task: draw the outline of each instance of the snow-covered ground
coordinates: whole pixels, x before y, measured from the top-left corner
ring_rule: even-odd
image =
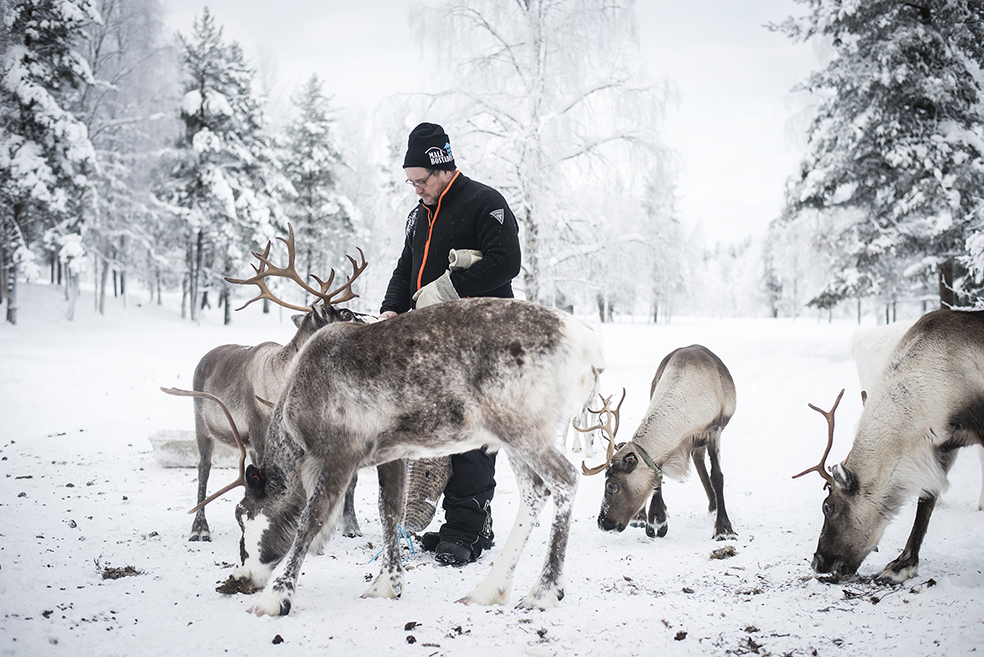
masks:
[[[815,475],[794,481],[789,476],[817,462],[826,440],[826,424],[806,403],[828,408],[844,386],[831,464],[845,457],[861,407],[855,368],[848,355],[852,324],[783,320],[676,319],[670,326],[623,322],[600,326],[609,367],[602,380],[605,394],[627,387],[620,435],[627,437],[642,417],[651,378],[661,358],[674,347],[701,342],[725,360],[736,382],[739,406],[722,440],[726,501],[738,539],[725,544],[712,541],[713,521],[697,478],[664,484],[670,525],[667,537],[650,541],[639,528],[611,535],[596,528],[603,477],[581,478],[566,565],[567,595],[558,608],[544,612],[467,606],[454,603],[484,577],[499,545],[462,570],[439,566],[426,554],[411,556],[402,600],[360,599],[378,565],[370,562],[381,546],[373,470],[361,472],[357,503],[363,538],[333,538],[323,555],[308,556],[290,616],[282,618],[248,616],[249,595],[227,596],[214,591],[237,560],[239,533],[233,515],[237,492],[209,506],[213,543],[188,543],[196,475],[193,469],[161,468],[147,438],[161,429],[193,429],[192,401],[161,394],[160,386],[190,387],[194,365],[216,344],[288,340],[294,331],[286,312],[264,316],[252,305],[225,328],[215,310],[195,326],[178,318],[173,308],[116,300],[106,317],[93,314],[91,293],[82,295],[74,323],[64,321],[64,301],[53,287],[22,286],[19,325],[0,329],[0,653],[22,655],[264,654],[415,655],[639,655],[643,654],[958,655],[984,650],[984,513],[976,511],[982,476],[976,450],[960,456],[951,474],[951,487],[932,519],[917,576],[900,587],[880,587],[867,579],[898,554],[910,529],[915,505],[906,505],[852,584],[823,584],[808,568],[821,526],[822,481]],[[516,489],[506,459],[502,459],[493,510],[500,547],[516,513]],[[548,522],[534,532],[516,575],[512,601],[521,600],[542,564]],[[236,478],[234,469],[213,470],[210,491]],[[103,580],[107,568],[138,570],[134,576]],[[730,543],[737,551],[731,558],[711,559],[712,552]]]

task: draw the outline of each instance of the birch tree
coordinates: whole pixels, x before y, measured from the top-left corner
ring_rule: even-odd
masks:
[[[516,3],[493,0],[457,0],[421,12],[415,27],[421,41],[434,49],[439,64],[432,70],[444,76],[431,97],[430,117],[451,116],[446,125],[455,141],[456,158],[504,193],[521,225],[523,253],[523,286],[528,300],[549,299],[556,281],[589,269],[589,260],[599,267],[601,230],[609,229],[605,239],[617,238],[618,230],[603,218],[605,200],[614,189],[641,196],[644,179],[661,153],[656,130],[667,98],[665,87],[649,82],[640,67],[631,0],[611,2],[602,0],[524,0]]]

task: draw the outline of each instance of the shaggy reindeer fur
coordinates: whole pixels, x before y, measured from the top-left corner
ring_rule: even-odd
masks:
[[[898,322],[896,323],[857,330],[851,339],[851,357],[855,362],[863,395],[869,394],[872,389],[882,381],[891,356],[905,332],[912,326],[913,322]],[[984,446],[978,446],[977,450],[981,465],[982,481],[978,504],[978,510],[984,511]]]
[[[252,347],[232,344],[219,346],[208,352],[199,362],[194,373],[193,386],[194,391],[209,393],[221,399],[228,407],[254,464],[263,442],[273,411],[264,401],[275,403],[286,386],[299,351],[315,332],[333,321],[365,321],[346,309],[334,315],[327,314],[322,305],[315,305],[309,313],[292,316],[297,331],[287,346],[268,341]],[[205,500],[215,440],[235,448],[236,443],[228,421],[217,405],[203,398],[195,398],[194,405],[196,435],[200,458],[198,469],[198,504]],[[343,533],[347,536],[362,536],[354,509],[354,480],[346,500]],[[210,532],[203,506],[195,513],[189,541],[211,541]]]
[[[622,531],[643,510],[648,494],[653,493],[647,524],[647,535],[663,537],[667,532],[666,507],[661,494],[661,482],[664,474],[678,480],[686,476],[692,458],[709,501],[709,511],[716,511],[715,538],[721,540],[735,536],[725,508],[723,492],[723,476],[720,466],[720,435],[734,413],[736,405],[735,387],[728,369],[716,355],[700,344],[671,351],[658,366],[651,388],[651,399],[647,413],[631,440],[621,447],[612,458],[606,473],[606,487],[598,522],[600,529]],[[704,464],[705,452],[710,456],[711,472],[709,479]]]
[[[486,445],[507,451],[524,503],[490,575],[461,601],[484,604],[503,603],[508,595],[515,566],[546,496],[553,495],[555,511],[547,560],[538,581],[521,604],[525,607],[550,607],[563,597],[562,570],[578,473],[554,445],[565,421],[573,415],[603,367],[599,341],[589,328],[557,310],[517,300],[483,298],[442,303],[367,326],[336,322],[314,335],[298,359],[293,378],[277,406],[257,465],[246,470],[247,492],[236,512],[243,530],[240,567],[233,576],[266,587],[249,611],[258,615],[289,614],[302,562],[311,545],[330,533],[337,520],[344,492],[357,468],[377,465],[380,483],[380,509],[385,541],[381,572],[364,596],[399,598],[404,579],[397,534],[405,503],[405,459],[458,453]]]
[[[917,574],[918,552],[939,494],[947,488],[947,474],[960,447],[984,442],[984,312],[962,312],[938,310],[921,317],[900,340],[879,383],[869,390],[851,451],[844,463],[833,466],[830,493],[822,505],[825,519],[812,565],[817,572],[846,576],[853,575],[866,556],[877,546],[887,524],[907,499],[919,495],[915,523],[902,554],[885,568],[880,577],[899,583]]]

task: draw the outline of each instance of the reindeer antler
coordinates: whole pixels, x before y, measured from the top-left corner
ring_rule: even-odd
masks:
[[[292,225],[288,223],[289,234],[286,239],[278,235],[277,239],[285,243],[288,249],[288,263],[286,267],[276,267],[269,261],[270,241],[262,254],[255,252],[251,254],[261,262],[259,267],[253,266],[256,275],[247,279],[224,278],[230,283],[244,285],[256,284],[261,293],[236,310],[240,310],[260,299],[268,299],[284,307],[305,312],[311,308],[291,304],[278,298],[268,289],[265,279],[270,276],[284,278],[294,281],[306,292],[314,296],[326,305],[331,305],[350,300],[358,296],[351,291],[351,285],[367,266],[362,248],[358,248],[362,264],[357,263],[351,256],[346,256],[352,264],[354,274],[342,285],[329,293],[336,273],[333,268],[327,281],[323,281],[316,275],[311,275],[319,284],[320,290],[310,287],[298,273],[295,266],[296,250]],[[332,299],[338,294],[343,294],[338,299]]]
[[[843,388],[838,395],[830,411],[825,411],[811,404],[807,404],[810,408],[822,414],[826,419],[828,426],[828,441],[820,462],[816,465],[792,477],[795,479],[813,471],[817,472],[824,478],[828,485],[833,483],[833,477],[827,472],[825,462],[833,444],[834,430],[834,414],[845,391]]]
[[[245,462],[247,455],[247,451],[238,431],[237,427],[227,406],[216,396],[203,392],[161,387],[162,391],[168,394],[179,396],[188,396],[209,399],[218,403],[228,419],[237,444],[240,450],[239,473],[237,480],[223,488],[206,499],[188,512],[190,514],[194,513],[227,492],[241,485],[246,486],[245,473]]]
[[[625,389],[623,388],[622,397],[613,412],[610,407],[611,396],[605,397],[599,394],[602,401],[602,408],[598,411],[588,408],[589,412],[600,415],[604,413],[606,417],[605,423],[586,428],[579,427],[575,418],[572,422],[572,426],[578,431],[584,433],[599,429],[605,432],[608,443],[606,463],[590,468],[582,460],[582,473],[586,476],[597,474],[605,470],[608,466],[616,450],[615,436],[619,426],[619,411],[625,396]],[[614,418],[614,427],[611,425]]]

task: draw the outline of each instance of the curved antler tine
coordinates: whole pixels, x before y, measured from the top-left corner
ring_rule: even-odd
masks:
[[[827,444],[820,461],[818,464],[792,477],[793,479],[798,478],[810,472],[815,471],[819,473],[829,485],[833,482],[833,478],[827,471],[825,461],[832,447],[834,434],[834,415],[837,407],[845,391],[843,388],[838,395],[832,407],[829,411],[825,411],[812,404],[807,404],[810,408],[824,415],[828,425],[828,439]]]
[[[359,297],[351,289],[352,284],[363,272],[367,266],[367,262],[361,248],[357,247],[360,256],[361,262],[357,263],[355,259],[350,255],[345,255],[351,264],[353,269],[353,273],[343,285],[325,296],[325,302],[332,305],[344,302]],[[341,294],[340,298],[334,299],[337,294]]]
[[[608,466],[608,462],[594,467],[590,469],[583,460],[582,462],[582,474],[585,476],[592,476],[601,472],[605,470]]]
[[[276,237],[288,247],[288,263],[286,267],[277,267],[269,260],[270,245],[269,241],[263,255],[252,251],[252,255],[260,261],[260,268],[256,270],[256,275],[248,279],[234,279],[226,276],[227,282],[244,285],[253,284],[258,286],[261,293],[236,310],[241,310],[257,300],[265,298],[287,308],[304,312],[310,310],[310,306],[298,306],[284,301],[274,295],[267,287],[265,279],[272,276],[286,278],[296,283],[306,292],[324,300],[323,293],[309,286],[296,271],[295,262],[296,255],[295,240],[292,224],[288,223],[289,234],[287,238]]]
[[[578,427],[575,419],[572,423],[575,429],[581,432],[588,432],[599,428],[605,433],[608,444],[605,463],[594,467],[590,468],[582,461],[582,473],[587,476],[597,474],[607,469],[616,451],[616,443],[615,438],[618,428],[618,416],[621,404],[625,397],[624,387],[622,398],[614,411],[610,407],[611,396],[605,397],[599,394],[603,402],[602,409],[598,411],[588,410],[593,413],[599,414],[606,413],[606,420],[604,424],[599,424],[586,429]]]
[[[207,498],[188,512],[190,514],[194,513],[215,499],[240,485],[246,486],[245,473],[245,462],[247,455],[247,451],[239,433],[237,427],[227,406],[217,397],[209,393],[172,388],[161,387],[162,391],[168,394],[179,396],[188,396],[209,399],[218,403],[229,421],[233,435],[240,450],[239,473],[238,479]]]
[[[619,426],[620,419],[619,416],[620,409],[626,395],[626,391],[624,387],[623,388],[622,395],[619,402],[616,407],[613,413],[615,421],[614,428],[612,433],[613,437],[617,433]]]

